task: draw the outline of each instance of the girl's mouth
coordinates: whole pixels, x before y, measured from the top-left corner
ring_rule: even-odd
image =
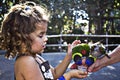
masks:
[[[43,45],[43,48],[46,48],[46,45]]]

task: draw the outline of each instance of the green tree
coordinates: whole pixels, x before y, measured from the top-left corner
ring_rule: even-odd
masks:
[[[119,34],[119,28],[117,27],[119,22],[120,16],[120,1],[118,0],[30,0],[28,1],[33,1],[39,4],[46,4],[43,6],[47,6],[47,7],[51,12],[51,21],[49,25],[49,29],[47,30],[51,30],[48,32],[52,32],[49,34],[56,33],[54,34],[66,33],[66,31],[69,31],[74,30],[76,25],[79,25],[76,21],[77,18],[82,17],[83,20],[88,20],[89,22],[89,30],[88,34],[92,33],[93,34],[105,34],[106,28],[107,30],[107,25],[108,25],[112,26],[109,28],[111,28],[109,32],[111,34]],[[6,13],[10,6],[11,6],[18,3],[24,2],[27,0],[4,0],[0,2],[0,20],[2,21],[4,13]],[[84,15],[82,14],[80,15],[79,16],[77,12],[74,16],[73,12],[75,11],[79,11],[81,10],[85,11],[88,15],[89,19],[84,17]],[[94,32],[93,30],[94,28]]]

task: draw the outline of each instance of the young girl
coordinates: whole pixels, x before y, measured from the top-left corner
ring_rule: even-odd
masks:
[[[16,60],[14,66],[15,76],[15,80],[58,80],[69,80],[74,77],[77,78],[83,78],[87,76],[87,73],[79,70],[72,70],[66,73],[64,73],[68,66],[71,60],[72,52],[72,47],[73,47],[81,42],[79,40],[75,40],[73,43],[68,45],[68,51],[64,59],[58,66],[54,68],[49,65],[48,61],[46,61],[40,56],[38,55],[40,54],[44,51],[47,40],[48,40],[46,36],[47,27],[49,19],[49,12],[44,7],[36,5],[35,3],[31,2],[26,2],[28,3],[16,5],[12,7],[11,8],[8,14],[7,13],[3,21],[1,29],[2,39],[1,45],[3,49],[7,51],[6,56],[7,58],[12,57],[16,57]]]

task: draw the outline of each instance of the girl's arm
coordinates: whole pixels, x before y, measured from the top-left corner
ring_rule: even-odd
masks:
[[[56,67],[53,69],[52,68],[53,75],[55,79],[59,78],[62,74],[63,76],[63,74],[66,70],[72,58],[72,48],[78,44],[80,44],[80,40],[75,40],[73,43],[68,45],[68,51],[65,57],[61,63]]]

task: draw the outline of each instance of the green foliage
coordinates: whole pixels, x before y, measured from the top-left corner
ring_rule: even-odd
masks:
[[[113,17],[113,20],[117,18],[118,19],[119,19],[120,13],[120,1],[118,0],[27,0],[28,1],[33,1],[37,3],[45,6],[48,7],[48,8],[51,12],[51,21],[49,25],[49,29],[48,30],[50,29],[49,33],[50,31],[52,35],[52,31],[55,32],[57,33],[55,34],[66,33],[64,34],[69,34],[75,31],[74,29],[75,25],[79,23],[76,23],[76,19],[80,17],[82,17],[82,19],[87,19],[82,15],[77,15],[79,14],[74,15],[73,12],[74,11],[76,10],[77,11],[83,10],[87,12],[89,17],[89,30],[88,34],[92,33],[91,29],[92,27],[92,25],[94,25],[96,26],[94,30],[95,33],[93,34],[98,34],[105,33],[103,29],[104,29],[104,25],[103,27],[102,25],[106,24],[101,21],[103,21],[102,19],[109,21],[109,18]],[[9,8],[13,5],[21,2],[25,2],[26,0],[13,0],[15,1],[11,0],[5,0],[5,2],[1,1],[2,4],[0,5],[2,6],[4,10],[0,11],[3,13],[1,15],[0,13],[1,21],[2,21],[4,13],[6,13]],[[114,22],[113,24],[115,24]],[[112,30],[114,29],[110,29]],[[112,32],[114,31],[110,31]]]
[[[120,35],[120,23],[119,25],[120,19],[120,0],[29,0],[45,6],[51,11],[51,19],[48,26],[48,33],[46,33],[51,35],[58,34],[85,34],[85,33],[81,26],[88,26],[88,30],[87,34],[106,34],[106,31],[108,31],[108,34],[116,34]],[[0,25],[4,17],[4,15],[8,10],[11,6],[21,2],[25,2],[27,0],[1,0],[0,3]],[[84,14],[78,15],[78,13],[74,14],[72,13],[75,11],[81,11],[81,10],[85,11],[88,15],[88,18],[84,17]],[[80,23],[76,23],[78,22],[76,20],[79,18],[83,18],[81,19],[89,21],[89,25],[86,25],[86,22],[84,25]],[[67,42],[73,42],[71,41],[75,39],[74,38],[68,39],[70,38],[66,38]],[[114,42],[111,38],[110,42]],[[4,1],[6,2],[3,2]]]

